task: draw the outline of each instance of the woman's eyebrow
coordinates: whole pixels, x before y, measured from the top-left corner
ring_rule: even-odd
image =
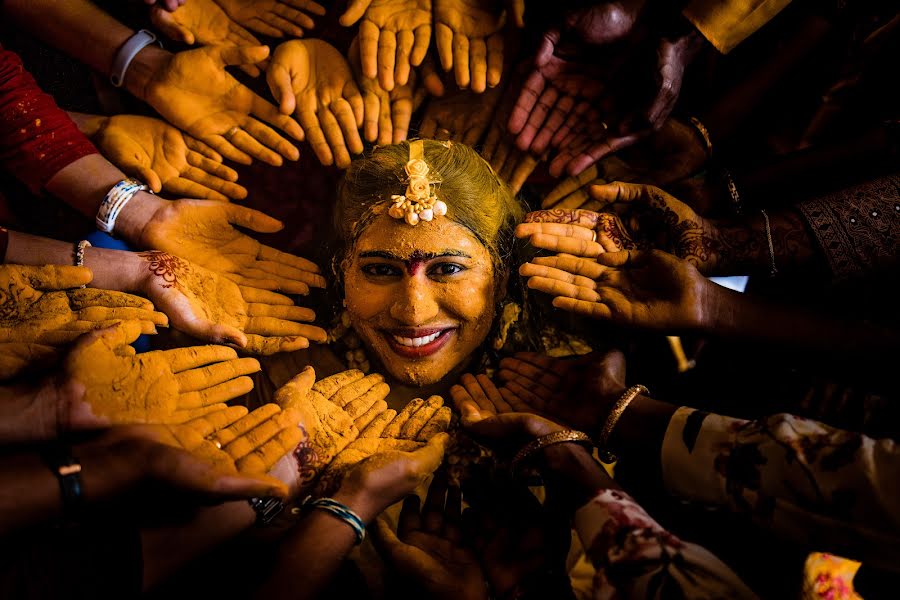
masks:
[[[365,251],[360,253],[359,258],[379,258],[398,261],[407,263],[429,261],[437,258],[448,257],[454,257],[471,258],[470,255],[460,250],[451,249],[447,249],[440,252],[424,252],[417,250],[413,251],[408,257],[401,256],[393,252],[385,250],[379,250]]]

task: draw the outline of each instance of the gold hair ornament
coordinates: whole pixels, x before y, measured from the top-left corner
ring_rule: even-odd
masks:
[[[440,178],[431,173],[430,168],[424,159],[424,140],[415,140],[410,143],[409,160],[405,166],[407,188],[404,195],[391,195],[393,203],[388,212],[391,217],[398,219],[404,219],[408,224],[413,226],[422,221],[431,221],[435,217],[444,216],[447,212],[447,205],[435,195],[435,184],[440,183]]]

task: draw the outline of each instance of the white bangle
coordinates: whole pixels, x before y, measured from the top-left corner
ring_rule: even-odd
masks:
[[[136,55],[145,47],[157,41],[157,36],[149,30],[142,29],[129,38],[117,53],[113,61],[109,77],[111,84],[115,87],[122,87],[124,83],[125,75],[130,64]]]
[[[127,178],[114,185],[106,194],[100,206],[95,220],[97,228],[102,231],[111,234],[114,230],[116,220],[122,209],[133,196],[141,191],[149,191],[149,187],[136,179]]]

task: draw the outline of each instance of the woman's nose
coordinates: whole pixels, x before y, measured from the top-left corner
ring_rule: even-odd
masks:
[[[400,323],[413,326],[426,324],[430,322],[438,315],[439,307],[435,295],[434,284],[422,273],[406,277],[403,283],[398,289],[398,296],[392,305],[390,313],[393,318]]]

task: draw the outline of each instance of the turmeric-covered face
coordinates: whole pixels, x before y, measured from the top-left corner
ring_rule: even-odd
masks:
[[[352,326],[386,371],[400,382],[412,385],[427,385],[439,382],[458,367],[462,367],[485,339],[491,327],[495,302],[494,269],[487,249],[465,228],[444,217],[412,227],[385,214],[378,217],[359,237],[345,273],[345,296]]]

